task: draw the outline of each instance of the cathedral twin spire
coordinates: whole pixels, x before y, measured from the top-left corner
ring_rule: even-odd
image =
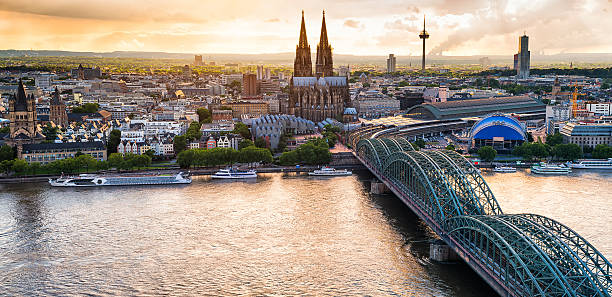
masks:
[[[317,77],[333,76],[333,71],[332,48],[328,41],[325,19],[325,13],[323,10],[323,16],[320,39],[317,49],[315,72]],[[304,12],[302,10],[301,30],[300,32],[299,43],[296,49],[296,57],[294,63],[294,77],[308,77],[312,76],[312,65],[310,47],[307,41],[304,16]]]

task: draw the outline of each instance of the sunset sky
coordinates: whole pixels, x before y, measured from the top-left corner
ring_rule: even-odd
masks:
[[[472,0],[404,0],[320,0],[298,1],[274,0],[261,1],[255,0],[174,0],[0,0],[0,49],[38,49],[84,51],[155,51],[189,53],[273,53],[294,51],[298,39],[301,11],[305,11],[308,38],[313,51],[318,41],[321,22],[321,12],[325,9],[329,39],[336,53],[362,55],[420,55],[420,41],[417,34],[422,28],[423,14],[427,15],[428,30],[430,34],[428,52],[447,55],[510,54],[516,52],[519,37],[525,30],[530,37],[530,48],[533,53],[553,54],[563,52],[612,53],[612,0]]]

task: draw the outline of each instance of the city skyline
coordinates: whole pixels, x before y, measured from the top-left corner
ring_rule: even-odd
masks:
[[[534,54],[579,53],[612,53],[612,42],[607,37],[605,29],[611,26],[612,0],[576,1],[432,1],[428,3],[413,1],[336,1],[332,3],[313,1],[306,3],[265,2],[249,4],[243,1],[229,1],[221,3],[205,1],[182,1],[172,4],[160,1],[134,1],[127,3],[120,1],[90,1],[86,3],[70,0],[48,2],[31,0],[19,2],[0,0],[0,34],[3,40],[3,49],[24,49],[110,52],[115,51],[153,51],[187,53],[281,53],[293,51],[302,8],[308,20],[306,30],[311,37],[317,34],[322,10],[326,10],[329,38],[334,40],[334,52],[340,54],[369,55],[385,55],[389,52],[395,52],[397,56],[420,56],[421,41],[416,37],[421,30],[423,15],[427,15],[427,27],[432,36],[428,41],[428,54],[461,55],[509,55],[516,52],[516,37],[525,32],[533,38],[530,47]],[[346,10],[346,5],[351,5],[351,10]]]

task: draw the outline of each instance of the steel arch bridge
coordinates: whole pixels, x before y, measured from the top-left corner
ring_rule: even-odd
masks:
[[[504,214],[490,189],[477,169],[466,159],[458,153],[446,150],[430,151],[416,151],[405,138],[370,138],[377,131],[373,129],[357,134],[352,139],[354,152],[358,159],[422,219],[469,265],[502,296],[612,296],[612,264],[586,240],[568,227],[549,218],[533,214]]]

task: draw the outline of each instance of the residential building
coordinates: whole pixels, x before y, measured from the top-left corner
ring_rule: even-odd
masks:
[[[269,104],[261,100],[252,100],[248,101],[242,101],[234,102],[227,105],[231,107],[233,114],[233,118],[241,118],[244,116],[254,117],[258,117],[264,115],[269,114]]]
[[[243,74],[242,95],[245,96],[255,96],[259,94],[259,92],[257,86],[257,79],[255,74]]]
[[[611,108],[612,102],[598,102],[596,103],[586,103],[586,108],[588,111],[597,115],[602,115],[607,116],[612,115],[611,112]]]
[[[57,160],[69,158],[74,158],[78,152],[89,155],[99,161],[103,161],[107,158],[106,153],[106,149],[103,143],[95,141],[97,142],[78,142],[54,143],[24,144],[21,149],[18,149],[18,157],[25,160],[30,163],[35,162],[45,164]]]
[[[232,110],[228,110],[214,109],[211,113],[212,121],[213,123],[224,122],[231,122],[233,119],[232,114]]]

